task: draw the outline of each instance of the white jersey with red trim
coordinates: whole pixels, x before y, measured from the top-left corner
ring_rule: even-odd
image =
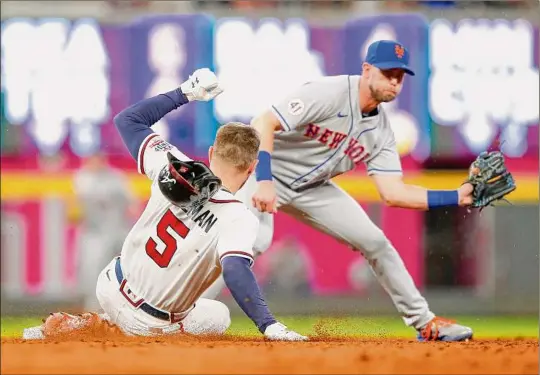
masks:
[[[259,221],[244,204],[236,200],[231,193],[223,189],[216,193],[213,198],[198,210],[188,215],[179,208],[171,204],[162,194],[157,183],[160,170],[168,164],[167,151],[173,154],[179,159],[185,161],[191,160],[176,148],[156,134],[151,134],[143,142],[139,151],[138,160],[139,172],[144,174],[152,180],[151,195],[145,210],[126,238],[121,253],[121,262],[123,273],[129,287],[129,299],[136,301],[141,299],[157,308],[170,312],[179,313],[187,312],[198,298],[221,274],[221,260],[228,256],[238,256],[246,258],[253,262],[253,254],[252,250],[258,230]]]

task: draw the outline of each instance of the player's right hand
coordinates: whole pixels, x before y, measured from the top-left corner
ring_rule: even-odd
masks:
[[[193,72],[185,82],[180,85],[180,88],[183,94],[187,97],[190,102],[195,100],[200,101],[210,101],[224,91],[220,86],[217,77],[212,71],[207,68],[201,68]]]
[[[268,339],[274,341],[307,341],[310,339],[307,337],[299,334],[289,329],[281,323],[277,322],[272,324],[265,329],[264,336]]]
[[[252,197],[252,203],[255,208],[261,212],[273,213],[277,212],[277,198],[275,189],[273,181],[260,181],[256,191]]]

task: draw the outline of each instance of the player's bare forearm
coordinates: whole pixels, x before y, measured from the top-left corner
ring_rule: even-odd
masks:
[[[271,164],[272,153],[274,148],[274,132],[278,130],[282,129],[281,124],[275,115],[270,111],[266,111],[252,120],[251,125],[259,132],[260,142],[257,166],[255,172],[256,178],[259,183],[258,189],[252,197],[252,203],[254,207],[261,212],[275,213],[277,208],[276,205],[277,196],[273,184],[273,178]]]
[[[266,111],[256,117],[251,121],[251,125],[258,131],[260,136],[261,142],[259,149],[271,153],[273,152],[274,132],[282,129],[281,125],[279,121],[274,114],[270,111]]]
[[[379,189],[382,198],[386,205],[394,207],[407,208],[411,209],[426,210],[428,209],[428,197],[427,189],[423,188],[423,187],[401,183],[397,183],[392,185],[391,191],[388,191]]]
[[[372,175],[380,195],[387,206],[421,210],[426,210],[440,207],[463,206],[471,205],[472,200],[471,195],[473,187],[469,184],[465,184],[458,189],[454,190],[432,190],[419,186],[404,183],[401,176],[389,175]]]
[[[401,194],[397,194],[388,202],[390,206],[404,208],[424,210],[428,209],[427,189],[422,187],[418,186],[403,184]]]

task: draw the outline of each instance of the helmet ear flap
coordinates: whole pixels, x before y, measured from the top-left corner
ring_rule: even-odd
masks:
[[[222,182],[220,178],[214,175],[207,165],[201,162],[195,161],[190,162],[193,171],[196,177],[195,176],[194,184],[200,193],[203,199],[209,199],[222,187]]]
[[[211,175],[209,176],[205,176],[201,182],[202,187],[200,189],[200,194],[203,199],[208,200],[212,198],[221,188],[222,184],[221,180],[217,176]]]

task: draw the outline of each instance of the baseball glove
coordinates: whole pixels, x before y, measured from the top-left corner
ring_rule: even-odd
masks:
[[[469,169],[469,175],[466,182],[470,183],[474,186],[472,207],[481,209],[499,200],[505,200],[504,197],[516,189],[514,178],[506,168],[503,154],[499,151],[495,151],[489,152],[485,151],[480,154],[471,165]]]

